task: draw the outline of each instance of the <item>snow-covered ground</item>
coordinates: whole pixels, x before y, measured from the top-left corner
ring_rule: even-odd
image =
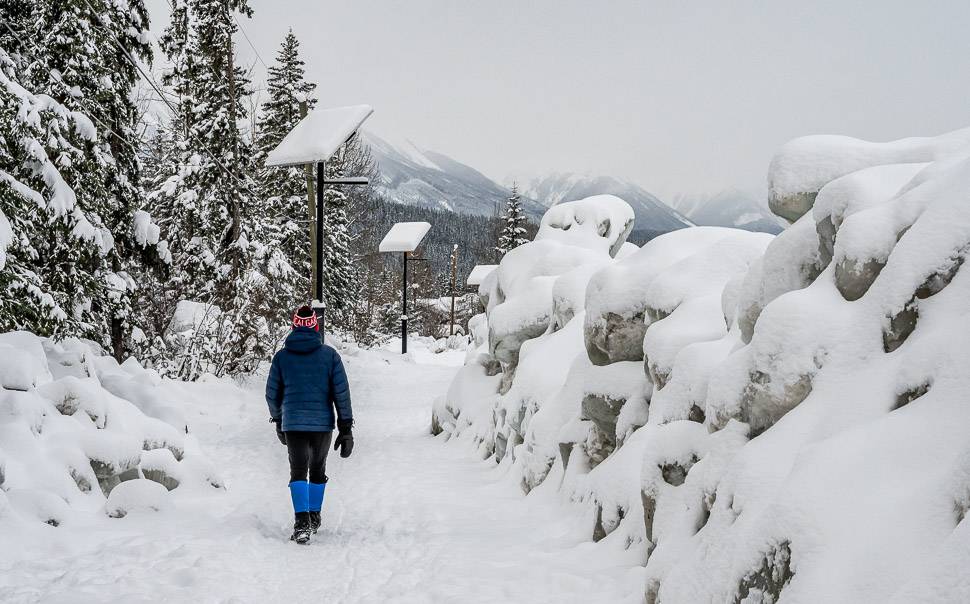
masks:
[[[642,599],[643,571],[640,553],[586,541],[592,519],[586,510],[562,502],[553,490],[526,498],[504,471],[470,457],[461,445],[428,435],[430,401],[445,389],[466,353],[454,350],[433,355],[421,339],[411,342],[409,358],[393,353],[400,343],[392,341],[383,352],[344,350],[353,393],[357,446],[351,459],[330,458],[323,528],[308,547],[297,546],[287,540],[292,525],[285,452],[268,423],[259,375],[242,386],[222,379],[185,384],[165,380],[154,388],[181,412],[190,430],[185,448],[215,469],[224,488],[172,490],[162,511],[132,510],[123,519],[106,516],[100,493],[78,498],[86,507],[65,515],[57,528],[0,504],[0,600],[7,602],[578,602],[638,602]],[[21,480],[9,459],[5,492],[13,501]],[[0,428],[17,424],[12,413],[0,417]]]

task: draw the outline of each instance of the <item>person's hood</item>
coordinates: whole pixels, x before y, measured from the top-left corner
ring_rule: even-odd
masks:
[[[316,330],[306,327],[297,327],[292,330],[285,340],[284,348],[289,351],[300,354],[304,354],[312,352],[319,348],[323,345],[320,335]]]

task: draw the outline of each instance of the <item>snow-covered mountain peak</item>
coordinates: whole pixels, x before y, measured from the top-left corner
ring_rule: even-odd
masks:
[[[424,149],[408,139],[383,138],[369,131],[362,131],[363,142],[369,145],[381,172],[381,182],[377,188],[390,201],[407,205],[479,215],[492,215],[502,206],[509,195],[509,191],[473,168],[444,154]],[[533,220],[537,221],[546,209],[530,199],[523,199],[523,209]]]
[[[635,230],[647,232],[649,236],[693,225],[691,221],[638,184],[612,176],[572,172],[553,172],[542,176],[526,175],[521,174],[505,179],[506,186],[516,183],[521,194],[535,200],[544,207],[550,207],[559,203],[581,199],[601,194],[615,195],[625,200],[633,207],[636,217]]]

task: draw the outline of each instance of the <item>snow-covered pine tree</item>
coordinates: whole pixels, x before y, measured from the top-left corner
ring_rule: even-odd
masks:
[[[35,94],[25,86],[24,69],[28,61],[23,44],[14,43],[20,52],[12,56],[3,50],[8,38],[0,37],[4,44],[0,46],[0,331],[23,329],[46,335],[81,335],[85,326],[85,308],[97,288],[96,277],[88,269],[89,260],[99,258],[104,242],[104,232],[94,226],[90,218],[78,204],[75,193],[59,169],[81,157],[84,152],[74,146],[71,139],[79,133],[94,138],[93,125],[83,114],[71,112],[50,96]],[[15,40],[26,40],[25,32],[15,30]],[[11,19],[6,25],[26,22]]]
[[[309,300],[311,265],[307,224],[309,216],[307,205],[306,175],[302,167],[266,167],[262,165],[268,154],[301,119],[300,101],[306,102],[309,110],[316,102],[311,96],[316,85],[305,80],[304,62],[299,58],[299,43],[291,29],[284,39],[275,63],[268,69],[267,87],[269,98],[262,106],[256,137],[259,192],[264,204],[262,213],[270,219],[264,223],[263,238],[269,250],[266,272],[276,283],[272,305],[277,311],[278,318],[282,318],[299,300]]]
[[[100,257],[90,257],[88,269],[96,278],[96,285],[85,320],[90,324],[84,335],[108,345],[117,359],[122,360],[130,350],[129,338],[136,280],[145,267],[164,260],[164,248],[159,256],[158,230],[141,208],[140,167],[136,151],[138,116],[132,93],[139,76],[133,58],[151,61],[152,52],[148,36],[148,12],[142,0],[49,0],[35,3],[34,32],[43,60],[34,62],[29,75],[36,90],[54,97],[68,109],[85,114],[94,122],[96,136],[89,140],[75,139],[74,144],[83,153],[73,161],[61,164],[61,172],[74,190],[79,204],[105,233]]]
[[[240,123],[244,113],[242,102],[248,91],[248,81],[243,70],[233,64],[232,36],[237,28],[233,17],[236,12],[250,14],[245,0],[189,0],[175,3],[172,22],[160,41],[174,69],[165,78],[179,96],[178,113],[173,131],[177,141],[157,177],[160,181],[153,196],[173,257],[172,278],[176,293],[184,299],[208,300],[222,307],[234,299],[247,245],[242,241],[244,208],[253,201],[253,186],[249,178],[252,152],[240,129]]]
[[[159,42],[173,67],[164,81],[178,93],[178,114],[171,129],[177,140],[160,166],[152,199],[172,252],[172,268],[165,288],[170,307],[182,299],[213,305],[221,311],[215,344],[206,337],[192,339],[193,349],[181,352],[184,361],[161,370],[191,379],[203,370],[220,374],[247,371],[269,354],[273,338],[265,313],[276,285],[262,270],[273,256],[271,248],[261,241],[264,212],[252,176],[256,169],[252,140],[244,130],[246,114],[243,102],[250,93],[246,72],[234,63],[233,34],[238,30],[235,14],[252,15],[246,0],[175,0],[172,21]]]
[[[16,117],[1,124],[9,151],[29,139],[41,143],[21,158],[23,163],[8,163],[7,176],[36,192],[52,195],[54,217],[69,210],[72,219],[53,220],[42,212],[31,217],[32,225],[22,221],[29,215],[19,211],[14,223],[23,234],[39,227],[41,235],[19,238],[30,251],[21,259],[20,270],[32,274],[34,294],[44,289],[51,303],[32,307],[41,314],[33,318],[29,297],[21,300],[20,312],[4,316],[19,326],[42,334],[83,335],[111,346],[117,358],[124,354],[133,284],[132,271],[157,238],[157,232],[146,213],[138,213],[138,165],[133,145],[136,116],[130,97],[136,71],[119,46],[148,59],[151,51],[144,36],[148,17],[140,0],[106,3],[102,0],[75,0],[57,2],[6,2],[2,8],[2,47],[14,50],[5,60],[9,93],[37,112],[28,114],[34,132],[25,133]],[[31,172],[44,175],[43,184],[29,185]],[[56,178],[48,173],[56,165]],[[48,128],[46,136],[33,137]],[[46,113],[51,119],[35,119]]]
[[[526,218],[523,213],[516,183],[513,183],[510,197],[506,200],[506,210],[502,218],[506,223],[500,234],[496,250],[502,255],[528,241],[524,236],[527,232],[524,226]]]
[[[324,248],[325,262],[325,288],[328,306],[334,309],[332,315],[336,320],[347,322],[350,313],[357,312],[353,307],[362,303],[361,294],[363,285],[370,277],[364,273],[372,269],[370,263],[364,261],[363,256],[372,252],[376,245],[365,247],[369,243],[358,240],[362,235],[358,222],[372,206],[377,196],[375,185],[381,180],[378,167],[368,146],[362,141],[360,136],[354,136],[342,146],[327,164],[327,179],[348,176],[367,178],[370,184],[326,191]]]
[[[358,287],[354,258],[351,249],[351,239],[347,207],[348,198],[345,191],[329,186],[324,192],[324,286],[324,292],[329,316],[335,321],[343,322],[344,314],[355,301]],[[347,175],[344,168],[349,143],[341,148],[326,164],[327,179],[341,178]]]

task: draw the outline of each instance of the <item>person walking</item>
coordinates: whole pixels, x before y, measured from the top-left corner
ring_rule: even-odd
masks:
[[[327,455],[332,440],[334,451],[339,449],[341,458],[350,457],[354,447],[352,411],[349,384],[341,359],[336,350],[322,342],[315,312],[308,306],[301,306],[293,316],[292,329],[282,348],[273,357],[266,386],[265,399],[280,442],[287,447],[290,470],[289,488],[295,516],[294,531],[290,539],[305,545],[321,525],[321,510],[328,479],[325,472]],[[337,439],[332,438],[335,427],[338,431]]]

